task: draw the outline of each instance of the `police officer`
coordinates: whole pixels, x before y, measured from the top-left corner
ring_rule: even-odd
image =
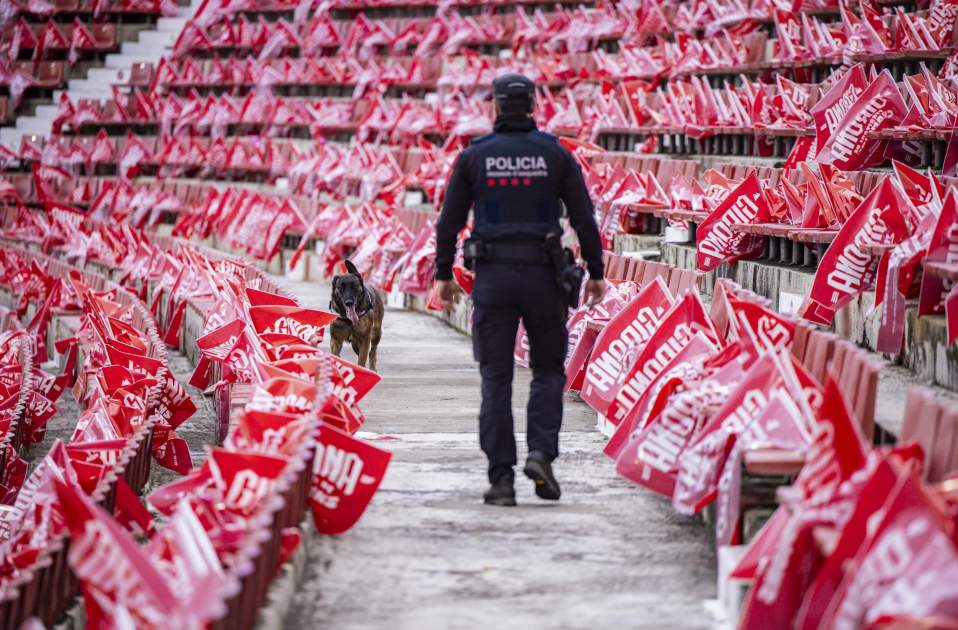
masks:
[[[473,331],[474,352],[481,374],[480,444],[489,461],[488,475],[491,487],[483,496],[486,504],[514,506],[515,499],[513,467],[517,461],[512,411],[513,352],[520,318],[528,335],[533,376],[527,410],[527,438],[529,453],[523,473],[535,482],[535,492],[541,499],[558,500],[561,493],[550,464],[558,455],[558,436],[561,424],[567,341],[566,319],[568,311],[544,245],[547,234],[560,235],[561,199],[577,235],[590,277],[586,287],[589,304],[594,304],[605,292],[600,238],[590,198],[577,162],[554,136],[538,131],[532,117],[535,89],[531,79],[510,73],[493,82],[496,116],[493,133],[475,139],[454,164],[437,228],[436,280],[439,299],[446,307],[458,298],[458,288],[451,279],[457,236],[473,209],[472,235],[481,244],[475,264]]]

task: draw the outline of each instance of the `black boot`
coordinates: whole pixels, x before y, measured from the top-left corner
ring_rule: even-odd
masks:
[[[558,500],[561,495],[561,490],[559,484],[553,474],[551,464],[548,458],[542,453],[538,451],[531,451],[528,456],[526,462],[523,472],[530,479],[534,481],[535,485],[535,492],[538,497],[548,500]]]
[[[488,505],[505,506],[516,506],[514,484],[514,476],[510,474],[501,476],[497,479],[483,495],[484,503]]]

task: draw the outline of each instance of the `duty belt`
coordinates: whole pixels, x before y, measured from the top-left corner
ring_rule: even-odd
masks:
[[[504,261],[547,264],[551,262],[542,243],[520,243],[497,242],[484,244],[485,260],[496,261]]]

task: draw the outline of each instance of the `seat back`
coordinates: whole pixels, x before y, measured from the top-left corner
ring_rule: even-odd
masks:
[[[938,429],[930,455],[926,456],[929,460],[926,466],[927,479],[931,482],[939,482],[958,469],[958,408],[944,408],[939,416]],[[908,412],[906,407],[906,418]]]
[[[791,351],[796,360],[804,364],[804,359],[810,333],[814,329],[811,325],[805,322],[797,322],[791,347]]]
[[[864,436],[871,442],[874,434],[874,422],[878,380],[880,365],[871,358],[867,351],[857,347],[849,341],[835,338],[832,342],[832,356],[828,363],[840,390],[843,394],[852,414],[858,422]]]
[[[933,390],[921,387],[914,387],[907,392],[899,442],[918,442],[924,453],[923,479],[931,483],[938,483],[958,472],[958,403],[940,399]]]
[[[133,64],[128,83],[133,86],[138,86],[142,87],[149,86],[153,78],[154,68],[151,63],[140,62]]]
[[[930,471],[935,466],[932,462],[935,451],[939,422],[942,411],[930,392],[923,388],[913,388],[906,394],[906,403],[900,439],[904,442],[916,441],[920,446],[925,454],[925,463],[923,469],[923,478],[928,479]],[[950,447],[947,453],[941,455],[951,458]]]
[[[834,334],[818,330],[815,330],[810,333],[807,347],[803,363],[812,375],[820,382],[824,382],[827,367],[832,356],[835,342],[837,338]]]
[[[39,83],[45,87],[55,87],[61,85],[64,77],[63,66],[62,62],[52,61],[37,62],[36,73],[36,77]]]
[[[855,412],[858,417],[866,437],[870,439],[874,438],[876,408],[878,395],[878,384],[880,372],[880,365],[871,357],[866,355],[863,360],[859,382],[858,400],[856,402]]]
[[[116,47],[118,42],[117,33],[117,27],[115,23],[95,23],[91,30],[97,48],[102,50],[107,49],[112,49]]]

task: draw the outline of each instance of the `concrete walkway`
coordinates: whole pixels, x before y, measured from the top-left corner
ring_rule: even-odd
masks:
[[[376,443],[395,452],[391,467],[375,499],[358,525],[344,536],[319,538],[309,546],[308,570],[287,617],[286,628],[384,629],[701,628],[709,625],[702,601],[714,597],[715,570],[707,530],[699,521],[678,516],[667,502],[615,476],[612,463],[601,454],[603,439],[594,429],[595,414],[581,402],[567,400],[561,448],[563,453],[555,468],[563,488],[563,499],[554,505],[536,499],[530,482],[520,475],[517,481],[519,508],[494,508],[481,504],[481,492],[486,488],[485,465],[476,434],[480,381],[471,355],[471,341],[433,317],[406,311],[388,310],[378,359],[383,380],[361,405],[368,419],[364,429],[400,438]],[[320,283],[287,283],[305,305],[328,308],[328,288]],[[517,427],[523,429],[529,372],[518,368],[514,400]],[[520,463],[525,456],[524,434],[520,436]]]

